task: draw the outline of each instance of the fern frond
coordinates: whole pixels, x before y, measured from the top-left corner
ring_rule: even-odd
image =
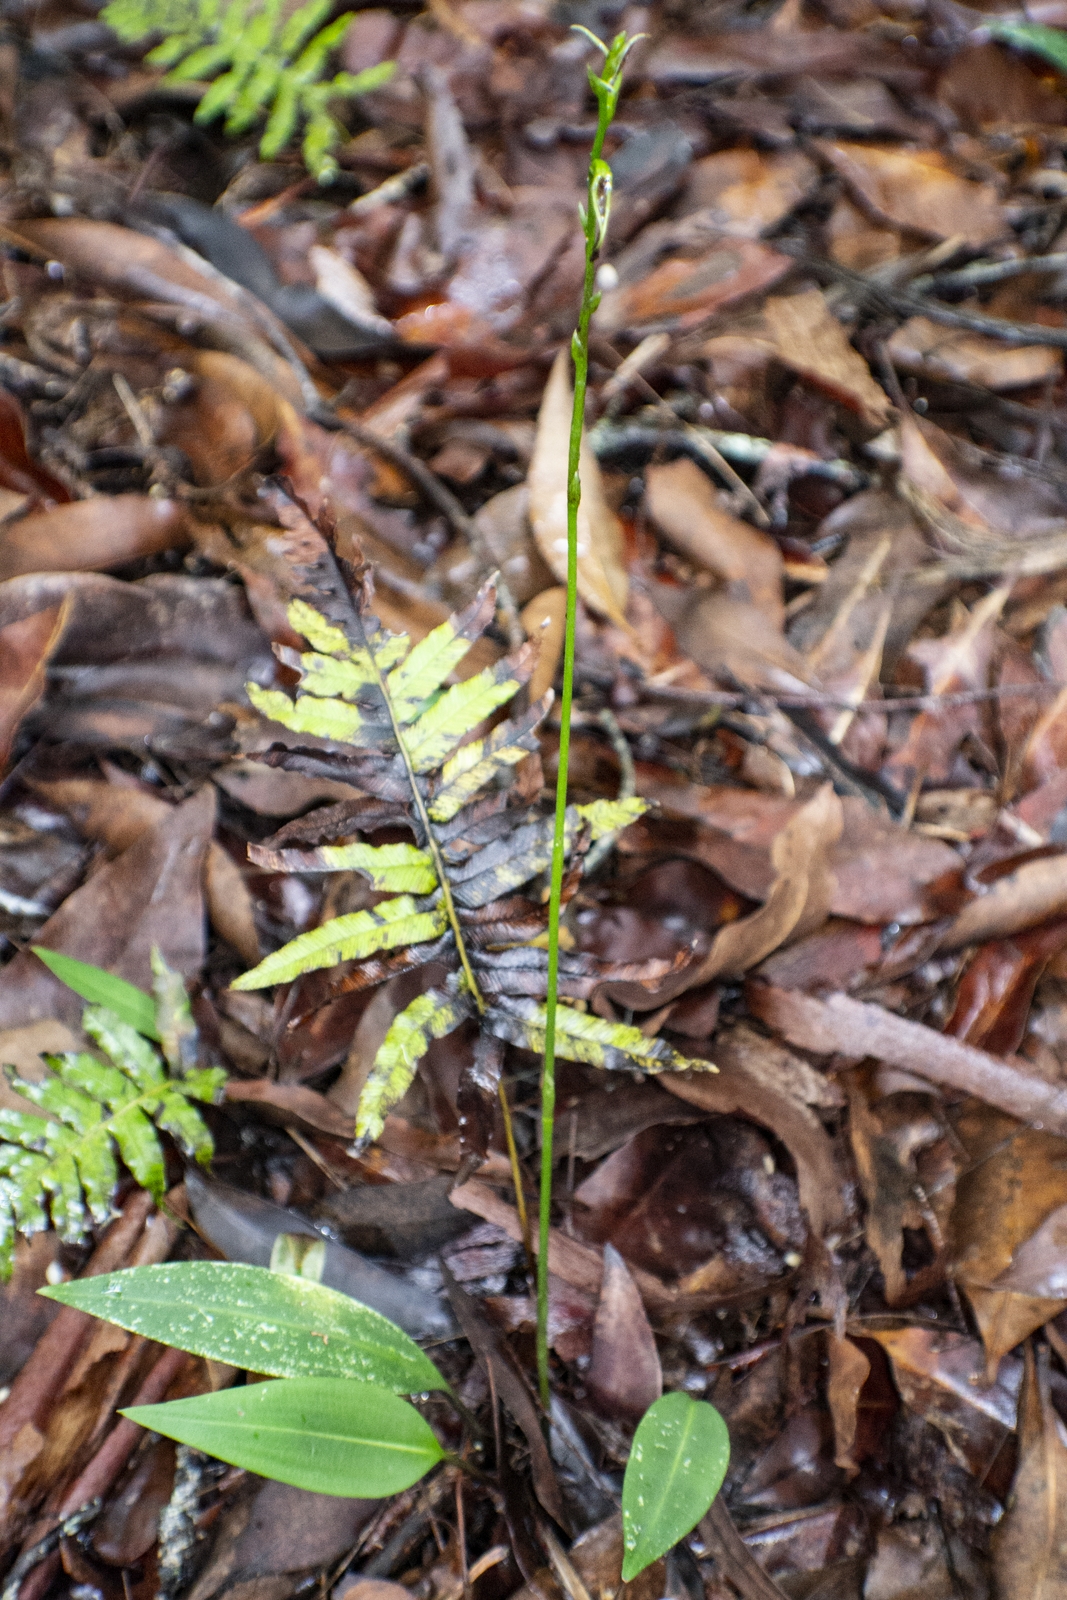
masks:
[[[332,7],[331,0],[309,0],[283,21],[281,0],[230,0],[224,11],[219,0],[110,0],[100,15],[123,40],[135,41],[160,32],[166,38],[145,57],[149,63],[170,68],[170,82],[215,78],[198,105],[195,120],[206,123],[224,114],[229,135],[244,132],[265,114],[268,119],[259,149],[265,160],[281,152],[303,120],[307,125],[303,148],[307,165],[321,183],[330,181],[338,168],[331,152],[345,133],[327,111],[329,101],[355,97],[382,85],[392,74],[395,65],[389,61],[355,75],[343,73],[323,82],[327,59],[341,42],[354,17],[350,12],[322,26]]]
[[[25,1081],[11,1067],[4,1070],[14,1090],[46,1115],[0,1107],[0,1278],[9,1275],[15,1233],[31,1234],[52,1224],[65,1242],[82,1243],[90,1224],[108,1221],[118,1177],[117,1154],[139,1183],[159,1200],[163,1196],[165,1169],[157,1128],[170,1133],[184,1153],[204,1163],[212,1153],[211,1133],[191,1101],[213,1103],[219,1099],[226,1074],[217,1068],[189,1071],[179,1080],[169,1079],[160,1056],[147,1040],[105,1007],[93,1006],[84,1012],[83,1027],[108,1059],[84,1053],[44,1057],[49,1073],[39,1082]]]
[[[348,765],[388,757],[390,783],[404,771],[412,804],[398,818],[414,830],[416,843],[377,845],[358,839],[303,849],[250,846],[250,858],[271,870],[310,872],[356,870],[392,899],[302,934],[235,982],[236,990],[266,987],[345,960],[367,962],[366,983],[382,982],[391,969],[380,953],[422,948],[453,969],[447,988],[422,994],[394,1020],[373,1064],[357,1111],[357,1139],[376,1138],[389,1111],[405,1093],[431,1040],[442,1037],[477,1011],[489,1033],[531,1049],[543,1031],[547,957],[529,943],[499,952],[544,931],[539,899],[517,901],[514,892],[540,878],[551,863],[553,818],[509,807],[505,785],[514,766],[537,747],[536,733],[553,700],[550,693],[521,714],[476,737],[482,724],[515,696],[532,671],[536,648],[532,644],[455,684],[447,682],[495,615],[495,587],[490,581],[470,605],[415,644],[356,616],[350,636],[297,600],[288,618],[311,646],[304,653],[278,648],[279,658],[300,676],[295,693],[248,688],[254,704],[283,726],[355,744]],[[597,1065],[647,1071],[684,1070],[694,1065],[661,1041],[566,1006],[559,1024],[561,1054]],[[632,823],[648,806],[640,798],[570,806],[566,815],[566,843],[575,884],[586,847]],[[621,967],[577,953],[563,961],[563,994],[585,1001],[599,983],[615,980],[653,984],[671,968],[661,961]],[[361,812],[356,807],[323,823],[326,840],[337,840],[339,824],[359,833]],[[382,807],[366,814],[368,832],[399,819]],[[301,841],[319,838],[313,817],[301,823]],[[343,986],[363,987],[360,969]]]

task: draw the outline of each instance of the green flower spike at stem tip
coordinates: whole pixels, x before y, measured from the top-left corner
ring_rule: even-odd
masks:
[[[555,1062],[560,916],[565,854],[569,743],[574,671],[577,586],[577,524],[581,490],[579,465],[587,382],[589,325],[600,298],[595,289],[596,262],[607,232],[612,192],[612,170],[603,157],[603,145],[621,94],[623,66],[630,51],[643,35],[617,34],[609,48],[585,27],[575,26],[606,57],[599,75],[590,67],[588,80],[598,103],[598,120],[589,162],[587,204],[579,208],[585,239],[585,266],[580,313],[571,346],[575,372],[567,483],[567,597],[560,719],[559,754],[549,907],[547,1000],[541,1090],[542,1151],[540,1180],[536,1350],[540,1398],[546,1411],[550,1403],[548,1361],[548,1261],[555,1102]]]

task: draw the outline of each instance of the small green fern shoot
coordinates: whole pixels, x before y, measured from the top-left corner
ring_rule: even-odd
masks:
[[[559,947],[560,917],[565,863],[569,749],[575,656],[578,549],[578,513],[581,496],[580,459],[587,383],[590,321],[600,298],[595,288],[596,265],[607,232],[612,191],[612,171],[602,154],[606,135],[613,120],[620,95],[625,60],[639,37],[619,33],[609,47],[583,27],[577,27],[605,57],[601,73],[588,69],[589,82],[598,103],[598,120],[589,161],[587,203],[579,209],[585,240],[585,265],[578,325],[571,341],[575,375],[567,477],[567,592],[557,785],[549,903],[548,946],[549,963],[541,1083],[541,1152],[536,1347],[540,1398],[547,1411],[550,1402],[548,1358],[548,1254],[554,1157],[555,1054],[565,1054],[558,1041]]]
[[[341,72],[329,79],[322,78],[330,53],[339,46],[355,15],[349,12],[321,27],[332,8],[332,0],[309,0],[284,20],[281,0],[231,0],[225,7],[221,0],[110,0],[100,15],[124,41],[136,41],[161,31],[166,37],[145,58],[150,64],[170,67],[166,82],[215,79],[199,103],[195,119],[203,124],[225,114],[227,134],[241,135],[265,115],[267,120],[259,147],[264,161],[277,157],[303,122],[303,153],[306,165],[321,184],[330,182],[338,170],[333,150],[345,134],[328,109],[332,100],[356,97],[384,84],[395,70],[390,61],[356,74]]]
[[[155,952],[153,960],[156,1000],[152,1025],[162,1042],[163,1055],[143,1032],[105,1005],[89,1005],[81,1021],[101,1056],[83,1052],[44,1056],[49,1072],[38,1082],[25,1081],[10,1066],[4,1071],[15,1093],[39,1108],[43,1115],[0,1106],[0,1280],[10,1276],[16,1234],[29,1235],[52,1225],[64,1243],[83,1243],[90,1225],[108,1222],[119,1177],[116,1155],[120,1157],[138,1183],[160,1201],[166,1188],[164,1156],[157,1129],[170,1134],[184,1154],[205,1164],[214,1152],[211,1134],[192,1101],[213,1104],[220,1099],[227,1074],[220,1069],[196,1069],[189,1046],[195,1036],[183,984]],[[48,964],[79,969],[115,986],[120,982],[83,964],[54,957]]]

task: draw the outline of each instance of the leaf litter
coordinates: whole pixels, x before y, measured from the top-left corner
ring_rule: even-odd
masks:
[[[0,1056],[42,1106],[55,1089],[40,1056],[84,1049],[81,1002],[31,953],[35,943],[149,988],[154,947],[189,985],[201,1066],[229,1072],[225,1102],[201,1108],[217,1150],[207,1177],[161,1132],[163,1206],[124,1177],[112,1219],[20,1240],[1,1302],[0,1561],[21,1600],[205,1600],[374,1587],[434,1600],[617,1594],[625,1555],[618,1486],[637,1418],[660,1393],[712,1399],[731,1433],[725,1492],[694,1534],[635,1581],[676,1597],[1067,1595],[1062,1558],[1067,1369],[1067,648],[1067,428],[1063,422],[1065,79],[1031,46],[1067,20],[1054,3],[1029,21],[856,5],[646,6],[611,147],[616,207],[600,277],[584,447],[576,713],[571,762],[574,850],[560,972],[574,1059],[560,1063],[550,1287],[554,1410],[540,1420],[531,1390],[534,1306],[500,1096],[506,1097],[526,1207],[535,1192],[545,824],[556,758],[570,337],[580,276],[575,209],[591,125],[583,42],[567,25],[618,26],[617,7],[438,0],[357,13],[336,65],[353,75],[395,59],[394,75],[343,108],[336,181],[317,188],[298,156],[192,121],[203,85],[174,86],[85,9],[50,7],[13,17],[3,84],[5,313],[0,351]],[[115,1413],[232,1385],[238,1374],[37,1300],[41,1284],[177,1259],[267,1264],[279,1236],[326,1237],[326,1280],[422,1337],[481,1434],[484,1481],[450,1466],[383,1502],[340,1501],[248,1477],[157,1442]],[[313,616],[338,627],[329,529],[340,563],[374,572],[368,611],[413,654],[461,617],[432,688],[409,695],[427,774],[450,758],[455,797],[439,807],[473,965],[496,1022],[487,1035],[447,986],[456,957],[391,736]],[[419,1404],[449,1450],[464,1445],[452,1413],[433,1397]],[[29,1115],[4,1083],[4,1115]],[[95,1522],[64,1523],[98,1497]]]

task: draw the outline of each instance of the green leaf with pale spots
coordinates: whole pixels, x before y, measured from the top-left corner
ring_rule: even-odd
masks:
[[[388,1111],[399,1102],[410,1086],[419,1062],[425,1054],[431,1041],[443,1037],[454,1030],[474,1010],[470,996],[432,989],[417,997],[394,1018],[377,1053],[366,1083],[361,1093],[356,1118],[356,1137],[374,1140],[380,1137]]]
[[[557,1010],[556,1031],[556,1054],[566,1059],[583,1062],[608,1070],[641,1071],[652,1074],[667,1071],[676,1072],[692,1070],[716,1072],[715,1064],[699,1058],[686,1058],[658,1037],[647,1037],[637,1027],[609,1021],[591,1013],[580,1012],[568,1005],[560,1005]],[[541,1002],[525,997],[499,996],[486,1015],[485,1024],[495,1036],[538,1054],[544,1051],[545,1007]]]
[[[112,1322],[121,1328],[203,1357],[277,1377],[321,1377],[358,1379],[405,1395],[449,1387],[439,1371],[408,1335],[385,1317],[344,1294],[310,1280],[246,1264],[212,1261],[192,1261],[137,1267],[40,1290],[43,1296]]]
[[[517,764],[538,748],[536,729],[547,714],[554,698],[549,690],[522,718],[505,721],[488,736],[461,746],[442,768],[428,809],[431,820],[440,823],[448,822],[481,791],[508,768]]]
[[[313,850],[284,849],[276,852],[257,846],[249,846],[249,857],[255,864],[273,871],[300,872],[356,871],[367,877],[376,891],[420,895],[432,893],[439,885],[431,855],[412,845],[401,843],[375,847],[360,842],[338,846],[322,846]]]
[[[386,1389],[348,1379],[318,1377],[274,1380],[156,1405],[127,1408],[121,1414],[149,1429],[255,1473],[314,1492],[357,1498],[381,1498],[407,1489],[445,1456],[430,1427],[412,1405]]]
[[[417,718],[426,701],[439,690],[448,676],[469,651],[472,642],[482,634],[493,616],[495,601],[495,582],[490,580],[484,584],[473,602],[462,612],[453,616],[433,630],[411,650],[406,659],[389,674],[386,684],[387,693],[397,720],[403,726]]]
[[[624,1476],[622,1499],[624,1553],[622,1579],[627,1583],[685,1537],[707,1512],[722,1484],[729,1461],[729,1435],[723,1418],[711,1404],[677,1392],[664,1395],[647,1410],[637,1427]]]
[[[421,909],[410,896],[404,895],[373,908],[335,918],[297,937],[234,981],[231,988],[241,991],[252,990],[291,980],[306,972],[335,965],[345,960],[359,960],[380,951],[432,940],[444,932],[448,924],[444,908]]]
[[[157,1129],[170,1133],[184,1153],[205,1163],[214,1151],[210,1132],[192,1101],[214,1102],[220,1097],[226,1074],[218,1069],[195,1070],[170,1080],[157,1050],[136,1028],[103,1007],[89,1007],[82,1016],[84,1029],[109,1059],[104,1062],[87,1053],[46,1056],[49,1072],[39,1081],[24,1080],[10,1068],[5,1069],[14,1091],[44,1113],[43,1117],[12,1107],[0,1107],[0,1278],[9,1275],[15,1234],[39,1232],[51,1223],[64,1242],[84,1243],[90,1225],[108,1221],[119,1176],[116,1156],[120,1156],[137,1181],[161,1201],[165,1187],[164,1156]]]

